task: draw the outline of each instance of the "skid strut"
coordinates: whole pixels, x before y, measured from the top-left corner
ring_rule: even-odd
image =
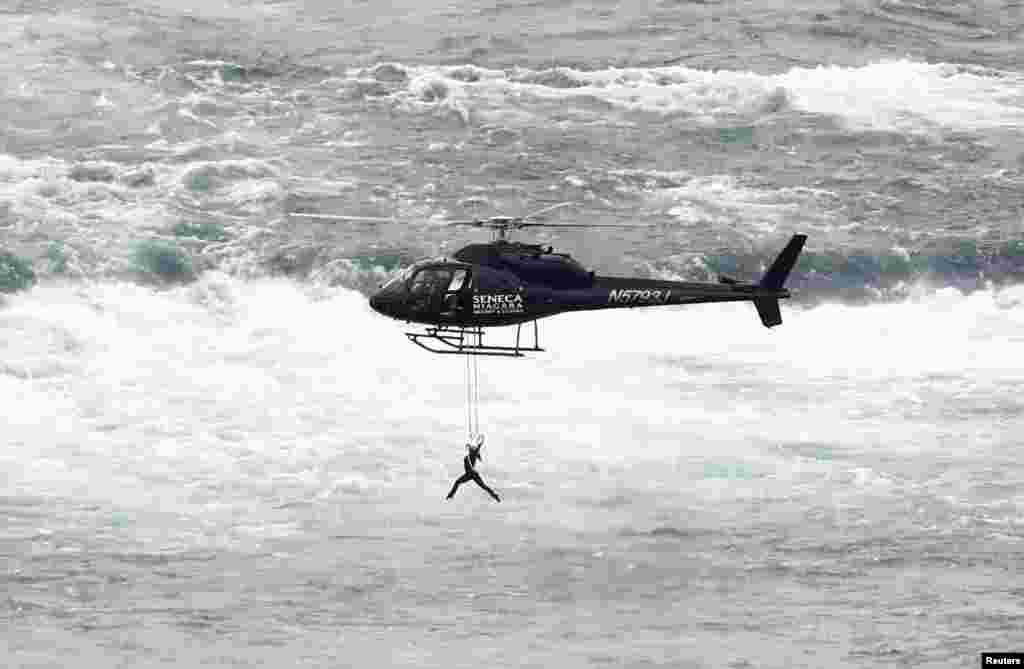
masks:
[[[543,352],[545,349],[539,347],[537,321],[533,320],[533,346],[526,346],[521,340],[521,332],[522,324],[516,326],[515,346],[495,346],[483,344],[483,327],[469,327],[471,328],[442,326],[426,328],[426,332],[416,333],[404,333],[411,341],[429,352],[440,354],[495,356],[512,357],[522,357],[529,352]]]

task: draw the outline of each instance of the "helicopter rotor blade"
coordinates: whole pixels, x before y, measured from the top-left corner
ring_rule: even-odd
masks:
[[[456,220],[454,221],[445,221],[440,225],[447,226],[460,226],[483,227],[487,225],[487,221],[479,220]]]
[[[329,221],[354,221],[387,222],[395,223],[400,222],[400,219],[394,218],[367,216],[322,214],[310,213],[288,212],[287,216],[306,218]],[[495,217],[495,220],[483,220],[479,219],[469,220],[442,221],[434,224],[442,226],[460,226],[483,227],[501,225],[498,220],[508,220],[501,217]]]
[[[609,228],[632,229],[641,228],[658,227],[657,225],[651,224],[628,225],[626,224],[586,224],[534,223],[521,223],[516,225],[517,228],[528,227],[574,228],[586,229],[589,228]]]
[[[445,221],[442,225],[460,226],[485,227],[495,228],[504,227],[513,227],[521,218],[502,216],[495,216],[485,219]]]
[[[325,220],[356,221],[387,222],[398,222],[398,219],[392,218],[365,216],[336,215],[330,214],[322,214],[308,213],[292,212],[287,214],[289,216]]]
[[[573,202],[569,202],[567,201],[548,206],[529,213],[516,219],[517,220],[521,221],[536,217],[544,213],[573,204]]]

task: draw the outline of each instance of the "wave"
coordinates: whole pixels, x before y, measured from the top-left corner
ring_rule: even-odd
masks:
[[[114,488],[130,510],[156,486],[169,496],[180,494],[180,482],[208,481],[196,494],[214,498],[222,472],[279,471],[283,494],[270,500],[363,499],[416,482],[407,472],[458,466],[458,441],[465,417],[465,381],[459,360],[425,354],[402,336],[405,327],[371,312],[363,295],[341,287],[318,290],[289,280],[247,280],[209,273],[192,285],[158,290],[112,281],[42,285],[10,297],[0,313],[0,347],[7,370],[0,370],[0,395],[20,398],[17,411],[6,417],[7,438],[34,468],[11,470],[11,494],[44,490],[105,499]],[[833,462],[802,463],[799,472],[757,480],[783,495],[812,494],[804,472],[837,468],[830,485],[846,486],[851,495],[892,496],[901,491],[890,472],[855,465],[849,455],[871,450],[884,433],[886,448],[949,454],[949,420],[970,434],[1011,429],[1020,407],[1010,407],[1003,417],[958,413],[950,407],[981,407],[1011,396],[1024,374],[1019,355],[1024,293],[1020,288],[965,295],[949,292],[892,304],[785,309],[783,326],[766,332],[748,304],[575,314],[549,319],[541,327],[546,352],[526,364],[484,360],[481,415],[495,436],[491,451],[496,480],[539,481],[566,474],[591,482],[627,462],[638,477],[649,464],[653,496],[694,472],[693,456],[710,452],[747,462],[753,445],[797,444],[795,454],[810,456],[810,445],[825,444],[845,456]],[[658,541],[691,540],[703,529],[665,519],[633,530]],[[122,482],[116,468],[143,453],[147,461],[140,480]],[[629,515],[613,492],[586,488],[585,497],[615,502],[594,511]],[[86,480],[62,464],[77,453],[97,460]],[[752,494],[720,484],[719,494]],[[973,436],[972,449],[986,448],[982,437]],[[338,477],[338,454],[350,459]],[[308,489],[292,495],[289,480]]]
[[[929,133],[938,128],[973,130],[1020,127],[1024,120],[1024,74],[952,63],[928,63],[902,59],[882,61],[858,67],[829,66],[795,67],[783,73],[766,75],[746,71],[702,70],[683,66],[633,67],[586,70],[563,67],[536,70],[527,68],[491,69],[471,65],[425,66],[384,63],[372,67],[351,69],[337,82],[346,95],[385,97],[410,110],[441,106],[458,112],[463,117],[510,107],[526,107],[523,121],[535,122],[538,112],[536,102],[551,101],[596,103],[624,110],[688,116],[699,123],[710,124],[737,117],[759,118],[789,109],[836,118],[851,129]],[[558,108],[560,114],[574,114],[573,109]]]

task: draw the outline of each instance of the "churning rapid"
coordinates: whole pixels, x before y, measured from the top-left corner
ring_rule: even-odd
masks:
[[[2,653],[10,666],[409,666],[924,667],[968,666],[985,650],[1022,650],[1024,362],[1024,9],[1012,2],[899,1],[602,4],[569,2],[393,3],[245,0],[56,3],[31,0],[0,10],[0,401],[0,517]],[[602,274],[685,280],[756,279],[792,233],[809,234],[778,329],[765,330],[749,303],[581,313],[541,321],[542,353],[525,360],[481,360],[480,421],[488,440],[479,469],[502,503],[471,485],[443,499],[462,467],[466,390],[463,360],[425,354],[367,305],[368,292],[416,258],[449,254],[480,237],[437,224],[447,219],[522,213],[567,200],[557,222],[648,224],[635,230],[543,231],[534,236]],[[326,224],[286,216],[295,211],[388,217],[398,222]]]

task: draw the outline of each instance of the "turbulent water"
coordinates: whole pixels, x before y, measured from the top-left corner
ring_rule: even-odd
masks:
[[[0,400],[0,580],[0,655],[9,667],[166,666],[896,667],[976,667],[980,651],[1024,650],[1024,491],[1024,4],[901,0],[594,3],[553,0],[370,2],[23,0],[0,7]],[[449,253],[480,237],[439,227],[444,219],[523,213],[568,200],[554,221],[645,224],[635,230],[539,232],[536,236],[603,274],[706,280],[723,271],[751,281],[795,231],[810,235],[779,328],[764,330],[749,304],[562,315],[540,323],[545,352],[525,361],[481,362],[482,474],[504,497],[497,505],[474,487],[442,499],[461,467],[466,390],[463,360],[428,356],[366,305],[367,292],[412,259]],[[295,211],[393,217],[393,224],[323,224],[286,216]]]

